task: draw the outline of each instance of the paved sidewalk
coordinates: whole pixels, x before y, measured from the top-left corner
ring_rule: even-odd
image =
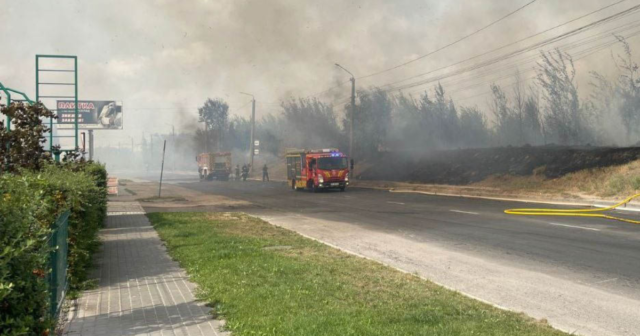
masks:
[[[86,291],[69,313],[69,321],[64,334],[89,336],[104,335],[174,335],[178,336],[205,335],[230,335],[220,331],[221,322],[212,319],[208,308],[194,299],[195,284],[189,282],[185,273],[178,264],[170,259],[156,232],[151,226],[138,202],[110,202],[106,228],[101,231],[100,237],[103,243],[101,252],[97,256],[95,278],[99,278],[99,287],[94,290]]]

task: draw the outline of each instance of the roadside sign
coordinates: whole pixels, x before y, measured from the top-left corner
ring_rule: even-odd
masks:
[[[255,140],[254,142],[254,146],[259,147],[260,143],[260,141],[259,140]]]
[[[82,101],[78,100],[78,127],[84,129],[112,129],[119,130],[123,128],[123,115],[122,104],[115,101]],[[75,123],[75,102],[72,100],[58,100],[56,104],[58,117],[57,121],[59,129],[73,128]]]
[[[259,149],[254,149],[254,155],[258,155],[259,153]]]

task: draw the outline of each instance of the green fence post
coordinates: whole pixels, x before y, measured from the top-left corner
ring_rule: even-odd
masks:
[[[75,115],[75,151],[79,151],[79,143],[78,139],[79,135],[78,130],[78,119],[79,115],[78,110],[78,71],[77,56],[73,56],[74,62],[74,85]]]
[[[7,105],[5,106],[9,107],[11,104],[11,94],[7,88],[0,82],[0,90],[1,90],[6,94],[7,98]],[[7,131],[10,131],[11,129],[11,117],[9,116],[7,116],[6,121],[7,119],[7,123],[6,127]]]
[[[52,228],[53,230],[49,241],[49,245],[52,249],[49,261],[50,271],[49,275],[50,307],[50,316],[55,319],[57,318],[64,300],[68,286],[67,276],[68,260],[68,224],[69,212],[67,211],[58,217]]]

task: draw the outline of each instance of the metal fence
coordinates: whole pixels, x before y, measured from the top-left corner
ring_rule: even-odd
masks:
[[[67,273],[68,259],[68,224],[69,212],[67,211],[58,217],[52,228],[53,230],[49,240],[49,244],[53,249],[50,255],[49,266],[51,271],[48,276],[50,295],[50,313],[53,318],[57,318],[64,300],[66,292],[68,288]]]

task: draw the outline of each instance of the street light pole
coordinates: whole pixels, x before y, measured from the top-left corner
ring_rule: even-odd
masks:
[[[349,71],[337,63],[334,64],[352,76],[350,80],[352,84],[351,97],[351,106],[350,119],[349,142],[349,156],[352,160],[354,158],[353,147],[353,129],[355,109],[356,108],[355,101],[355,76]]]
[[[254,154],[254,143],[255,121],[255,106],[256,102],[255,97],[251,94],[240,92],[242,94],[247,95],[252,97],[252,111],[251,122],[250,143],[249,147],[250,155],[250,170],[251,174],[253,172]]]

